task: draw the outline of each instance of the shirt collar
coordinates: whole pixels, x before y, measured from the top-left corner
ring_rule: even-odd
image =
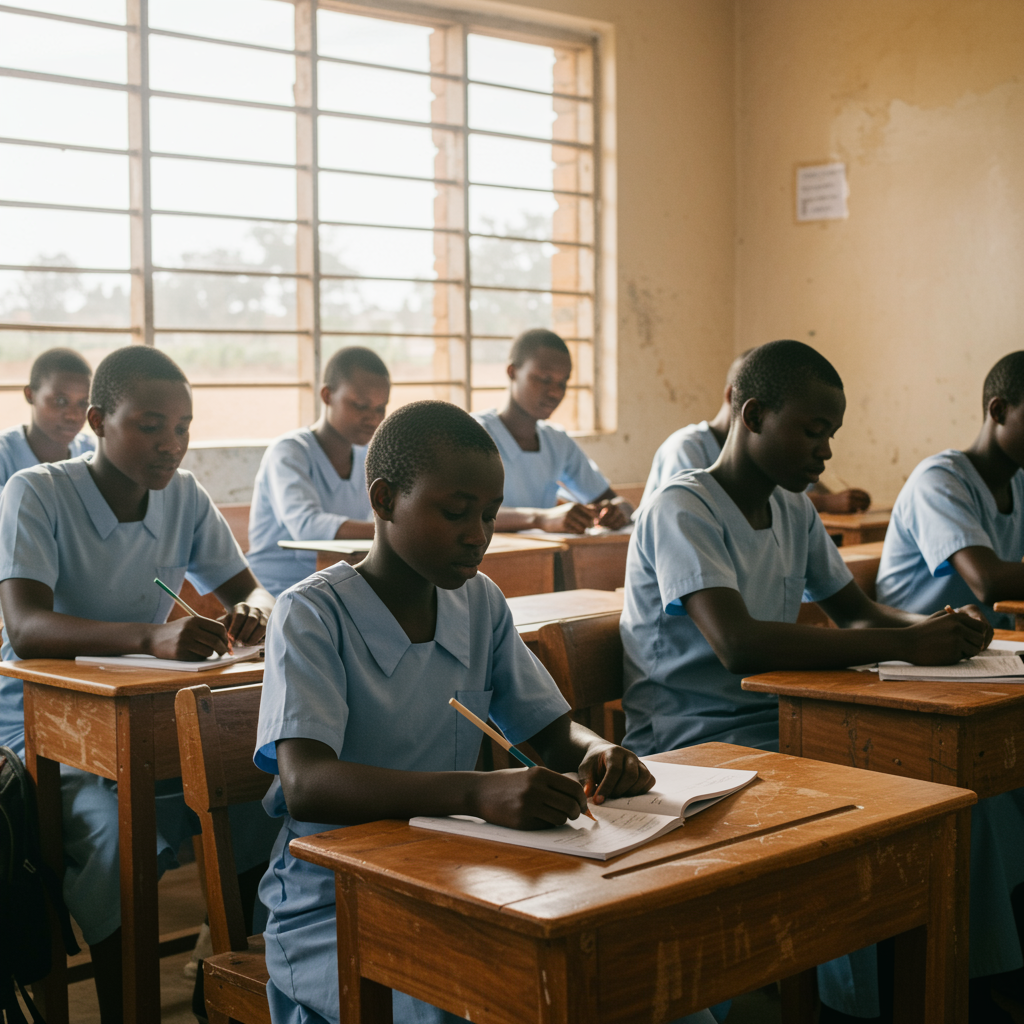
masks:
[[[411,644],[406,633],[369,584],[353,567],[338,565],[330,570],[332,588],[343,605],[379,668],[388,678],[392,675]],[[455,591],[437,590],[437,620],[434,641],[466,667],[470,668],[470,632],[468,595],[465,586]]]
[[[94,453],[90,452],[80,457],[65,461],[60,464],[71,480],[100,538],[104,540],[108,538],[119,524],[118,520],[106,500],[102,495],[88,470],[88,465],[92,460]],[[154,538],[159,538],[163,524],[164,512],[164,492],[150,490],[148,494],[147,511],[142,524]]]

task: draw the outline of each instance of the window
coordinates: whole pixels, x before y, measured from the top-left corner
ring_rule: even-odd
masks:
[[[177,360],[195,386],[195,440],[266,438],[314,419],[319,366],[340,346],[360,343],[376,349],[393,371],[392,408],[418,398],[442,398],[477,411],[501,401],[510,339],[529,326],[550,326],[568,341],[575,361],[570,390],[556,418],[572,430],[598,428],[597,161],[593,39],[533,28],[510,30],[462,15],[424,16],[308,0],[126,0],[101,0],[26,0],[0,11],[0,424],[16,423],[25,415],[20,392],[35,354],[54,345],[74,346],[95,362],[129,341],[155,345]]]

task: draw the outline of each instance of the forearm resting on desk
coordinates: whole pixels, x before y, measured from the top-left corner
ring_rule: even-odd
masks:
[[[949,560],[982,605],[991,605],[1000,600],[1024,600],[1024,562],[1007,562],[1000,559],[990,547],[974,546],[962,549],[951,556]]]

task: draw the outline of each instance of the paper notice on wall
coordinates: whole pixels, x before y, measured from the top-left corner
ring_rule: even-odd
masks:
[[[848,218],[847,199],[849,191],[843,162],[797,168],[797,200],[796,215],[798,221],[810,221]]]

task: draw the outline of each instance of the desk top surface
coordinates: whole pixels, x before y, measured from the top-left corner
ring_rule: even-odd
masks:
[[[844,561],[848,564],[859,561],[872,560],[877,561],[881,557],[884,541],[875,541],[857,544],[840,546],[838,550]]]
[[[560,535],[545,539],[535,535],[503,534],[495,533],[485,556],[521,551],[535,551],[547,549],[566,550]],[[373,540],[324,539],[326,540],[297,541],[285,540],[277,542],[280,547],[289,549],[328,552],[338,554],[351,554],[369,551]]]
[[[760,674],[743,680],[742,686],[745,690],[774,693],[782,696],[851,703],[943,714],[962,717],[1014,705],[1024,704],[1024,684],[922,681],[879,681],[877,673],[846,670],[787,670]],[[1024,632],[996,630],[996,638],[1024,641]]]
[[[496,533],[493,539],[504,538],[515,538],[537,540],[545,540],[550,543],[564,543],[571,547],[578,546],[603,545],[627,546],[633,531],[628,528],[618,531],[612,531],[599,528],[596,532],[579,534],[573,533],[551,533],[540,530],[532,530],[515,533]]]
[[[996,611],[1009,614],[1020,615],[1024,615],[1024,600],[1005,600],[996,602],[993,606]]]
[[[817,859],[823,855],[888,837],[931,818],[970,806],[976,799],[970,791],[721,743],[709,743],[658,756],[673,762],[756,770],[760,777],[744,789],[688,820],[685,826],[618,858],[603,862],[414,828],[403,821],[381,821],[292,840],[292,854],[334,870],[343,870],[392,890],[536,937],[552,937],[622,919]]]
[[[202,683],[215,688],[262,681],[264,672],[263,660],[251,662],[237,662],[225,668],[193,672],[114,667],[80,664],[70,659],[28,659],[20,661],[0,661],[0,675],[48,685],[60,689],[84,692],[109,697],[138,696],[157,693],[173,692]]]
[[[621,591],[608,591],[589,589],[578,589],[549,593],[509,598],[508,603],[515,625],[520,632],[537,630],[545,623],[582,616],[622,610],[624,595]]]
[[[822,522],[829,528],[858,530],[873,527],[880,527],[888,524],[891,517],[891,509],[869,509],[861,512],[839,513],[819,512]]]

